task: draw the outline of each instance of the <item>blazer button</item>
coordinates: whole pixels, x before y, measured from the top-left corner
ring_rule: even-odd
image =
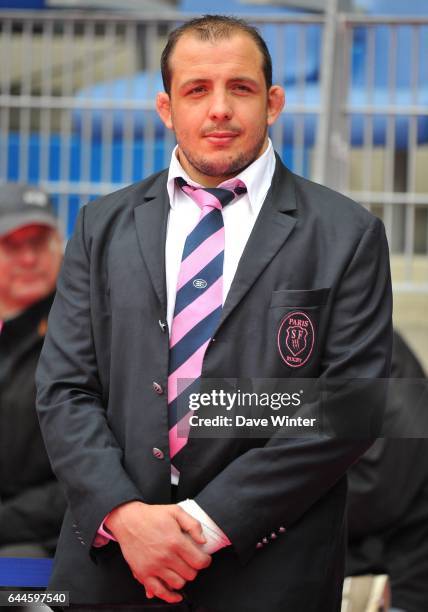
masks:
[[[155,392],[159,395],[163,394],[164,391],[163,390],[162,386],[158,383],[154,381],[152,384],[152,387]]]
[[[163,451],[158,448],[154,447],[152,450],[152,453],[154,457],[161,460],[164,459],[164,455]]]

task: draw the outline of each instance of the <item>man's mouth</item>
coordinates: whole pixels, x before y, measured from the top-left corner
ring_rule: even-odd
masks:
[[[239,134],[238,132],[234,131],[223,131],[217,130],[219,131],[212,131],[206,134],[205,137],[208,141],[214,144],[228,144],[232,142]]]

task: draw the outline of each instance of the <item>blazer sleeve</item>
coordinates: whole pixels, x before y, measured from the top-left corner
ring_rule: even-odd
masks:
[[[115,507],[130,500],[141,499],[141,494],[126,472],[122,464],[122,450],[108,425],[99,377],[92,334],[90,300],[90,273],[89,240],[85,238],[85,218],[86,206],[80,212],[74,233],[67,246],[63,266],[59,277],[56,296],[49,317],[47,334],[36,374],[37,392],[37,407],[42,432],[53,469],[64,488],[76,527],[82,535],[82,541],[89,544],[88,550],[104,517]]]
[[[265,446],[251,449],[233,461],[195,497],[196,501],[229,537],[242,562],[247,562],[255,552],[257,541],[281,525],[288,527],[294,523],[344,475],[346,471],[374,441],[367,438],[353,439],[336,436],[331,437],[303,438],[271,438]],[[358,246],[348,265],[336,284],[336,293],[327,332],[322,361],[321,378],[327,380],[365,378],[385,378],[389,376],[392,339],[392,301],[388,247],[383,225],[377,218],[373,218],[362,233]]]

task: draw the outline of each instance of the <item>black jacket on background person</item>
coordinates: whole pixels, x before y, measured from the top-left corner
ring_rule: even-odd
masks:
[[[388,573],[391,582],[392,605],[407,612],[425,612],[428,608],[428,439],[422,437],[380,438],[348,472],[349,480],[349,544],[347,560],[347,575],[355,575],[374,573]],[[421,391],[427,388],[425,380],[414,380],[412,385],[397,386],[388,409],[398,415],[403,426],[418,427],[415,412],[416,402],[422,398]],[[391,371],[391,379],[424,379],[425,375],[421,365],[400,335],[395,332],[394,336]]]
[[[35,406],[35,392],[34,374],[46,331],[47,317],[53,299],[52,295],[33,306],[17,317],[4,323],[0,333],[0,548],[14,544],[29,543],[40,544],[49,555],[54,551],[65,507],[64,497],[52,472],[40,431]]]

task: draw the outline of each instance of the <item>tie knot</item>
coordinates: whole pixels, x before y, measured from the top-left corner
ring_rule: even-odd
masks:
[[[239,179],[230,179],[224,182],[222,187],[209,188],[197,187],[189,185],[183,178],[177,176],[176,182],[180,189],[195,201],[200,208],[207,207],[222,209],[222,208],[247,191],[244,183]]]

